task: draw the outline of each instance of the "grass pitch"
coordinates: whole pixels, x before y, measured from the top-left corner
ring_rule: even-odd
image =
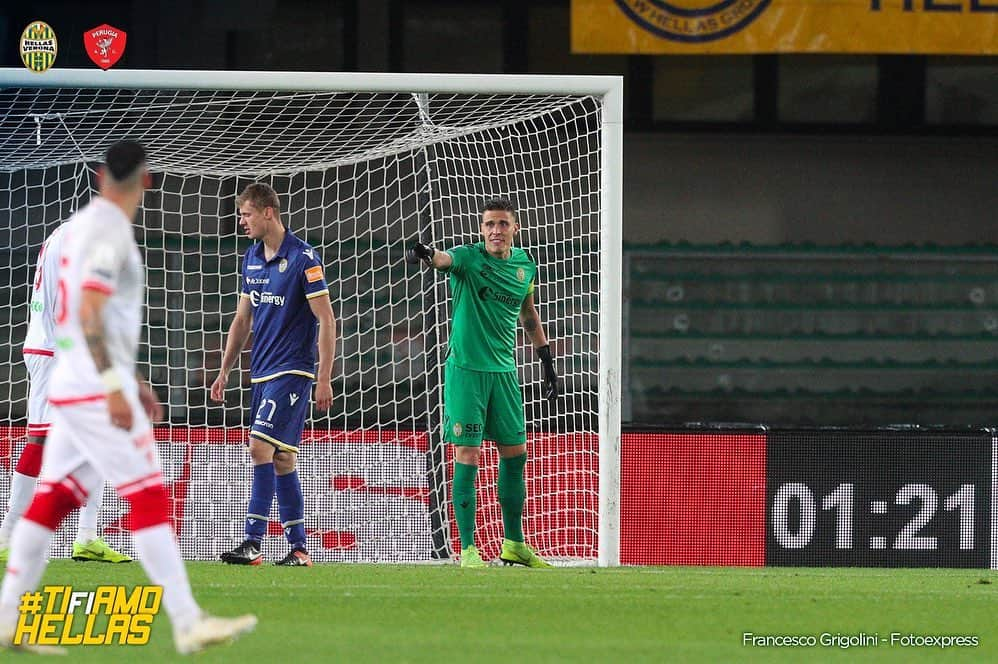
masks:
[[[238,641],[197,655],[195,662],[551,662],[844,661],[928,661],[942,657],[967,661],[998,661],[998,573],[984,570],[901,570],[834,568],[565,568],[550,570],[511,568],[464,570],[454,566],[320,565],[313,568],[235,567],[214,563],[191,563],[188,567],[196,596],[204,608],[221,616],[254,611],[261,619],[257,630]],[[175,662],[168,619],[163,611],[154,621],[150,644],[143,646],[72,646],[72,662]],[[75,590],[91,590],[101,584],[137,585],[146,581],[138,564],[111,566],[60,560],[51,562],[42,585],[73,585]],[[743,645],[745,631],[758,635],[875,635],[888,641],[875,646],[755,647]],[[978,637],[978,647],[907,647],[889,644],[891,632],[927,636],[959,634]]]

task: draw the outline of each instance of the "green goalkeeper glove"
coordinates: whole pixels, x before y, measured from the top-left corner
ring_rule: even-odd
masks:
[[[423,261],[430,265],[436,250],[432,247],[421,242],[416,242],[411,248],[407,250],[405,257],[406,263],[414,264]]]
[[[559,380],[554,367],[554,364],[549,345],[545,345],[537,349],[537,354],[543,365],[544,381],[543,395],[551,404],[555,403],[560,393],[560,387]]]

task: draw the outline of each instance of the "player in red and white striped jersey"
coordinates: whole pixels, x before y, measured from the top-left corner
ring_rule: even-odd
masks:
[[[44,446],[50,426],[48,399],[48,385],[54,363],[55,335],[54,311],[58,280],[59,259],[62,249],[63,226],[58,226],[46,240],[39,252],[32,289],[29,324],[22,351],[29,378],[27,443],[20,455],[11,478],[11,489],[7,513],[0,528],[0,562],[6,562],[9,552],[9,542],[14,526],[27,508],[35,489],[36,480],[41,469]],[[80,509],[78,534],[73,546],[73,559],[113,563],[130,562],[131,558],[111,548],[98,534],[97,518],[103,501],[103,484]]]
[[[132,223],[150,179],[143,147],[130,140],[112,145],[98,174],[100,195],[73,216],[64,227],[55,312],[56,363],[49,390],[52,421],[38,487],[31,503],[13,531],[7,569],[0,592],[0,647],[36,650],[42,646],[14,643],[21,595],[36,588],[44,571],[52,534],[69,512],[78,507],[107,479],[130,506],[129,524],[140,561],[152,583],[163,587],[163,603],[172,623],[176,648],[183,655],[229,639],[255,628],[256,616],[249,615],[228,619],[204,615],[194,599],[169,516],[172,508],[162,477],[150,420],[158,420],[163,412],[151,387],[136,372],[145,279],[141,254],[135,242]]]

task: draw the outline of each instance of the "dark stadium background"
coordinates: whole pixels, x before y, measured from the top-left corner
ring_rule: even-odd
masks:
[[[788,425],[990,425],[998,419],[998,257],[994,225],[998,199],[998,57],[783,55],[689,57],[571,55],[568,2],[369,0],[363,2],[139,0],[130,2],[7,3],[0,16],[0,65],[18,67],[17,40],[23,26],[36,18],[50,23],[60,39],[57,67],[93,67],[82,48],[82,31],[105,22],[128,32],[128,47],[117,68],[523,73],[622,74],[625,78],[625,312],[624,425],[669,425],[718,421]]]

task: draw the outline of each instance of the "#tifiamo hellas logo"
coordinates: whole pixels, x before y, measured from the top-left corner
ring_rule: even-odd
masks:
[[[631,20],[644,29],[658,36],[672,41],[688,43],[702,43],[722,39],[740,31],[750,24],[767,8],[772,0],[671,0],[667,2],[662,0],[615,0],[616,4]]]
[[[26,68],[35,73],[43,73],[53,66],[58,52],[58,44],[55,32],[47,23],[40,21],[33,21],[23,31],[20,39],[19,50],[23,62]]]
[[[18,623],[12,642],[19,645],[145,645],[149,640],[152,623],[159,611],[162,598],[162,588],[158,586],[137,586],[130,590],[123,586],[101,586],[91,591],[74,591],[73,586],[46,586],[40,591],[24,593],[20,602]]]

